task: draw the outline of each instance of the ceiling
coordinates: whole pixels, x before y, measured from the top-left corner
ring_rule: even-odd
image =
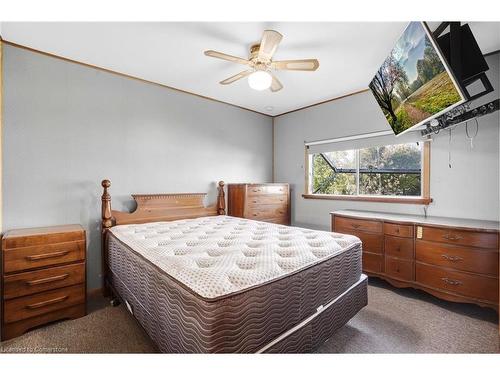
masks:
[[[1,32],[4,40],[78,61],[119,72],[232,104],[273,116],[350,93],[364,89],[405,27],[407,23],[385,22],[372,23],[334,22],[325,23],[265,22],[242,23],[174,22],[148,22],[60,23],[8,22],[2,24]],[[245,69],[244,66],[204,56],[203,50],[211,49],[246,58],[251,45],[259,41],[264,29],[275,29],[284,36],[274,56],[275,60],[307,58],[318,58],[321,67],[315,72],[296,72],[278,71],[276,74],[285,88],[275,93],[250,89],[245,78],[229,86],[222,86],[218,82]],[[471,27],[484,54],[500,50],[500,23],[486,22],[470,22]],[[439,23],[430,23],[431,30]]]

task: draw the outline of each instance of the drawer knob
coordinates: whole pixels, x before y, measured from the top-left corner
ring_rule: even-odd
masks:
[[[254,213],[253,216],[258,216],[258,214],[256,213]]]
[[[444,234],[446,235],[441,236],[445,239],[453,241],[457,241],[463,239],[463,237],[461,236],[449,234]]]
[[[396,228],[395,231],[395,233],[399,233],[400,232],[399,228]]]
[[[63,280],[70,276],[69,275],[68,273],[56,276],[39,279],[27,281],[27,285],[31,286],[43,284],[53,282]]]
[[[450,285],[458,286],[464,284],[461,281],[452,279],[445,277],[443,278],[441,278],[441,280]]]
[[[56,252],[43,254],[28,256],[26,256],[26,259],[30,261],[34,261],[43,260],[45,259],[59,257],[67,255],[70,252],[68,251],[58,251],[60,252]]]
[[[69,298],[69,296],[67,295],[65,296],[59,297],[41,302],[25,306],[27,307],[25,308],[32,309],[36,309],[44,307],[50,305],[65,301],[65,300]]]
[[[463,258],[458,256],[443,254],[442,257],[444,259],[453,262],[457,262],[463,260]]]

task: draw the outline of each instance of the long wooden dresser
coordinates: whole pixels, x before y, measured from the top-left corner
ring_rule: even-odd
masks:
[[[14,230],[6,232],[2,238],[2,246],[1,257],[2,262],[1,331],[1,339],[6,340],[20,335],[34,327],[58,320],[84,316],[86,312],[86,269],[85,265],[86,251],[85,230],[79,225],[66,225],[62,226]]]
[[[344,210],[331,213],[332,231],[355,235],[361,239],[363,246],[363,273],[381,278],[398,287],[411,287],[423,290],[435,296],[449,301],[473,303],[498,310],[499,298],[499,223],[488,221],[407,215],[391,214],[365,211]]]
[[[289,185],[284,183],[250,184],[245,183],[241,184],[227,184],[228,198],[228,215],[238,217],[280,224],[290,225],[290,196]]]

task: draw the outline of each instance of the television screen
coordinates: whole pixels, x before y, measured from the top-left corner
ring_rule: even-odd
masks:
[[[422,22],[411,22],[407,27],[369,85],[370,88],[394,133],[398,135],[410,130],[464,102],[464,96],[452,73],[448,67],[426,24]]]

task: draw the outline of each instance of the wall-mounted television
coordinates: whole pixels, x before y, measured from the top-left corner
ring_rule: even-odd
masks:
[[[370,89],[393,131],[396,135],[400,135],[440,115],[454,107],[465,102],[465,97],[451,70],[448,66],[427,25],[423,22],[410,22],[387,57],[369,85]]]

